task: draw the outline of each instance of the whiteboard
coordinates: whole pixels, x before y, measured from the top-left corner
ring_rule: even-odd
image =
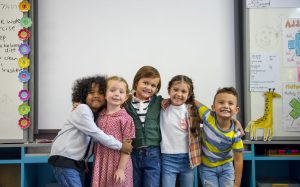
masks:
[[[264,112],[265,99],[262,92],[250,92],[249,88],[250,54],[274,55],[278,58],[280,70],[278,75],[279,79],[274,85],[275,91],[283,96],[283,87],[286,82],[298,82],[297,67],[289,67],[285,66],[283,58],[284,51],[283,36],[283,22],[288,18],[300,18],[299,8],[269,8],[267,9],[247,9],[246,14],[246,48],[245,57],[246,67],[245,81],[246,99],[248,103],[244,105],[248,106],[245,110],[247,114],[245,117],[246,118],[246,122],[257,119],[263,116]],[[282,140],[299,139],[300,137],[299,127],[297,131],[286,130],[284,127],[283,115],[287,106],[283,105],[283,99],[281,98],[273,100],[273,127],[274,131],[273,140]],[[258,137],[263,137],[263,131],[261,128],[257,130]]]
[[[39,1],[38,6],[38,102],[38,129],[60,129],[71,110],[71,87],[75,79],[85,76],[97,74],[116,75],[124,77],[131,87],[134,75],[139,68],[145,65],[151,65],[158,69],[162,78],[161,96],[167,97],[167,84],[172,77],[178,74],[184,74],[192,78],[194,82],[196,98],[209,106],[212,104],[214,94],[219,87],[228,86],[235,86],[235,43],[234,20],[234,0],[213,0],[207,1],[187,0],[125,0],[92,0],[88,1],[74,0],[54,0],[50,1]]]
[[[22,116],[18,114],[18,109],[19,105],[23,103],[18,96],[19,91],[23,89],[23,83],[19,81],[18,76],[20,69],[18,65],[18,60],[22,55],[18,52],[18,47],[22,42],[18,37],[18,32],[21,28],[19,21],[22,17],[23,13],[19,10],[18,6],[20,2],[19,0],[0,0],[0,58],[0,125],[0,142],[4,143],[14,141],[23,140],[24,138],[25,131],[18,126],[18,121]]]

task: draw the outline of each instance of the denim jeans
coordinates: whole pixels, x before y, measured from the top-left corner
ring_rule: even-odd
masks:
[[[234,171],[233,162],[228,162],[230,163],[227,163],[217,167],[209,167],[205,166],[202,164],[199,166],[200,176],[202,184],[203,187],[232,187],[234,184]]]
[[[74,169],[69,168],[65,168],[52,166],[54,174],[55,177],[58,183],[61,187],[82,187],[82,178],[84,174],[82,171],[82,173]]]
[[[194,169],[191,169],[189,165],[189,156],[186,152],[186,154],[162,154],[162,186],[165,187],[175,187],[177,174],[178,174],[181,187],[193,187],[194,181]]]
[[[159,145],[154,147],[150,147],[135,149],[134,148],[132,153],[133,173],[133,179],[134,187],[159,187],[160,185],[161,163],[161,154]]]

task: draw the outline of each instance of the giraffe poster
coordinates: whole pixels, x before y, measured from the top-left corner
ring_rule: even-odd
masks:
[[[284,130],[289,131],[300,131],[300,83],[283,83],[283,91],[282,95],[283,103],[283,124]]]
[[[283,54],[283,62],[285,66],[293,66],[300,65],[300,18],[288,18],[283,21],[283,47],[284,51]]]

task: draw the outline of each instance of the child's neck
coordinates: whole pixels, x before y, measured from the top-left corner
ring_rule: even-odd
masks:
[[[225,119],[217,117],[217,120],[219,128],[225,131],[226,130],[230,129],[231,125],[231,119]]]
[[[117,105],[118,106],[114,105],[111,105],[107,104],[106,111],[107,114],[112,114],[119,111],[121,108],[121,106]]]

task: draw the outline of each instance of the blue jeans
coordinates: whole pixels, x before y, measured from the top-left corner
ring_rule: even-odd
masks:
[[[161,147],[158,146],[154,147],[149,147],[145,148],[133,149],[132,155],[133,171],[133,179],[134,187],[159,187],[160,185],[161,163],[161,155],[160,148]]]
[[[52,166],[54,174],[55,177],[57,181],[61,187],[82,187],[82,180],[84,173],[76,170],[75,169],[58,167]]]
[[[177,174],[178,174],[181,187],[193,187],[194,181],[194,169],[191,169],[189,165],[189,155],[187,154],[162,154],[162,186],[165,187],[175,187]]]
[[[234,184],[234,171],[233,162],[228,162],[230,163],[227,163],[217,167],[209,167],[205,166],[202,164],[199,166],[200,176],[202,184],[203,187],[232,187]]]

